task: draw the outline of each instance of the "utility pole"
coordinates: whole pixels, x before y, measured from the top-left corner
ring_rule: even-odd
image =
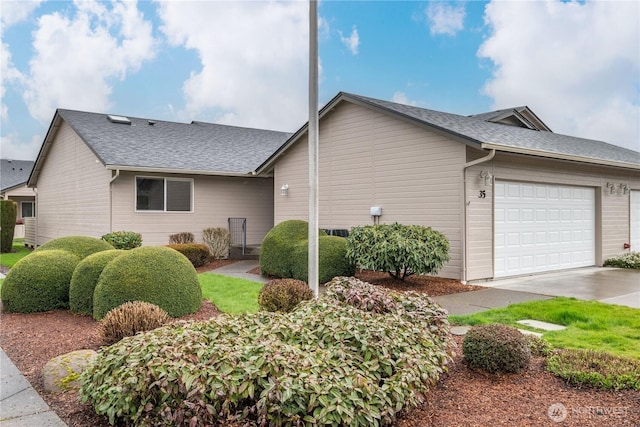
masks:
[[[310,0],[309,7],[309,111],[308,131],[309,185],[308,196],[309,200],[308,265],[308,283],[317,298],[319,294],[319,275],[318,271],[319,261],[319,234],[318,206],[319,202],[318,189],[318,142],[319,138],[318,121],[318,45],[317,0]]]

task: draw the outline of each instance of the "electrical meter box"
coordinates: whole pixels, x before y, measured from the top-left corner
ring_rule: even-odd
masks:
[[[378,217],[382,215],[382,208],[380,207],[371,207],[370,210],[370,215],[373,217]]]

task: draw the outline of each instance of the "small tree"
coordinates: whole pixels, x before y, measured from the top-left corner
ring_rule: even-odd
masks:
[[[17,215],[17,203],[11,200],[0,200],[0,252],[4,253],[11,252],[13,244],[13,240]]]
[[[449,259],[449,242],[443,234],[428,227],[413,225],[406,226],[399,223],[354,227],[347,239],[347,257],[355,263],[359,268],[377,271],[387,271],[392,277],[402,280],[413,274],[436,274]]]

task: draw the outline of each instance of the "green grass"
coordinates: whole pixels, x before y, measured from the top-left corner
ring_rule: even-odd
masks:
[[[33,251],[24,247],[24,239],[22,238],[20,239],[14,239],[13,248],[16,252],[6,253],[0,253],[0,265],[11,268],[21,259],[28,255]]]
[[[451,316],[450,320],[453,324],[468,325],[495,323],[502,323],[522,329],[527,329],[543,333],[543,337],[556,348],[579,349],[588,349],[602,351],[617,355],[640,359],[640,310],[631,308],[592,301],[583,301],[572,298],[554,298],[554,299],[514,304],[502,309],[496,309],[465,316]],[[517,324],[517,320],[531,319],[563,325],[568,328],[561,331],[543,331]]]
[[[247,312],[257,312],[259,308],[257,300],[259,292],[264,284],[243,279],[208,273],[203,273],[198,276],[202,290],[203,297],[209,300],[218,307],[221,312],[232,314],[239,314]]]

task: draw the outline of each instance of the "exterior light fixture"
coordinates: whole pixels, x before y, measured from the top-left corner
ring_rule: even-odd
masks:
[[[629,185],[627,184],[621,183],[619,186],[620,190],[623,196],[624,195],[628,195],[630,191]]]
[[[486,171],[482,171],[480,174],[480,178],[483,182],[484,186],[490,186],[492,183],[493,177],[490,172]]]
[[[283,196],[288,196],[288,191],[289,187],[288,184],[283,184],[281,188],[280,189],[280,195]]]
[[[616,188],[615,184],[608,182],[607,181],[606,186],[609,190],[609,194],[613,195],[616,194]]]

